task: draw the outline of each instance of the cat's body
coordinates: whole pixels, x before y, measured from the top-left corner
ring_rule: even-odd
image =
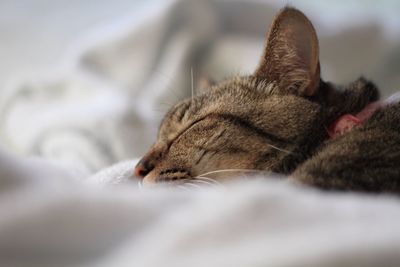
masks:
[[[145,183],[162,182],[171,182],[180,183],[195,180],[207,173],[219,174],[218,180],[223,176],[231,178],[232,174],[222,171],[228,169],[241,169],[264,170],[289,175],[293,180],[326,189],[381,191],[393,191],[400,192],[400,104],[394,104],[380,109],[362,125],[333,139],[329,139],[328,127],[344,114],[356,114],[379,97],[378,91],[373,84],[362,78],[347,86],[340,88],[321,79],[318,55],[319,51],[317,38],[312,24],[301,12],[291,8],[285,8],[275,19],[269,34],[266,47],[259,66],[253,75],[233,78],[209,88],[203,93],[179,103],[168,112],[161,124],[157,141],[135,168],[136,175],[143,178]]]

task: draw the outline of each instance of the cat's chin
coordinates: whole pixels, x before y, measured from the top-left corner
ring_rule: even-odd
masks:
[[[155,173],[153,172],[152,172],[148,174],[140,181],[142,187],[147,187],[155,185],[156,183],[157,178]]]

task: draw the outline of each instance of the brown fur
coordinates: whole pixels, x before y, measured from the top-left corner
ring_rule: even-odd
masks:
[[[317,36],[311,22],[298,10],[291,8],[284,8],[276,17],[269,33],[266,46],[258,68],[253,75],[232,78],[209,88],[192,99],[184,100],[173,107],[165,116],[160,127],[157,141],[138,164],[135,170],[137,175],[143,177],[144,183],[165,182],[185,182],[205,173],[225,169],[244,169],[265,170],[283,174],[292,174],[290,179],[327,189],[344,189],[378,191],[399,191],[400,155],[400,109],[397,105],[378,112],[362,127],[334,140],[327,141],[327,127],[340,116],[347,113],[357,113],[372,101],[378,100],[378,92],[374,85],[362,78],[344,87],[335,86],[320,79]],[[231,177],[232,173],[221,173],[225,177]]]

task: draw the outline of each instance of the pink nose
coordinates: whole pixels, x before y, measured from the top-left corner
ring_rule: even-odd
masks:
[[[144,159],[143,159],[139,161],[135,167],[134,171],[134,175],[139,178],[144,178],[154,167],[152,164]]]

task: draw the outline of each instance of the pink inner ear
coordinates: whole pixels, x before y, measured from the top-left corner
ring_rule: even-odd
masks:
[[[328,134],[330,138],[334,138],[347,132],[354,128],[354,127],[362,124],[372,116],[376,111],[382,107],[382,102],[377,101],[369,104],[360,112],[356,115],[346,114],[337,119],[329,128],[328,130]]]
[[[350,114],[347,114],[342,116],[334,122],[328,130],[328,134],[330,138],[334,138],[343,134],[349,131],[355,127],[356,126],[362,124],[362,121],[358,118]]]

